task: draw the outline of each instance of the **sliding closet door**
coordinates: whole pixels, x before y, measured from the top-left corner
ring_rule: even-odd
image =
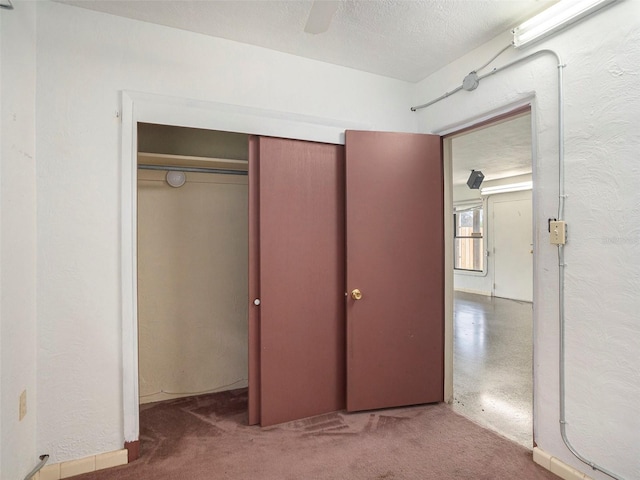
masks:
[[[341,409],[345,407],[344,232],[344,146],[262,137],[252,137],[250,151],[250,206],[252,266],[250,292],[252,302],[250,320],[251,379],[250,388],[250,422],[266,426]]]
[[[444,341],[444,245],[443,222],[443,176],[440,137],[431,135],[351,131],[346,132],[346,189],[347,287],[350,294],[347,303],[347,409],[353,411],[443,401]]]
[[[248,289],[249,295],[248,324],[248,422],[250,426],[260,423],[260,310],[259,306],[260,286],[259,202],[259,136],[249,136],[249,142],[248,182],[249,188],[248,217],[249,221],[248,232],[249,237],[248,242],[249,249],[248,256]]]
[[[259,304],[250,306],[250,423],[269,425],[342,409],[361,410],[443,401],[444,299],[443,180],[440,137],[427,135],[347,131],[345,168],[344,147],[291,140],[253,137],[250,144],[250,298]]]

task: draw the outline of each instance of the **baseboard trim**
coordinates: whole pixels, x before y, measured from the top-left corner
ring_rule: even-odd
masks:
[[[456,292],[460,292],[474,294],[491,297],[491,292],[489,291],[477,290],[473,289],[461,288],[454,288],[455,293]]]
[[[534,462],[565,480],[593,480],[592,478],[565,463],[557,458],[550,455],[543,451],[538,447],[534,447],[533,452],[533,458]]]
[[[125,449],[104,453],[75,460],[44,466],[31,480],[58,480],[82,474],[126,464],[138,458],[139,454],[139,441],[125,443]],[[536,446],[533,450],[533,459],[535,463],[550,471],[564,480],[594,480],[594,479],[572,467],[555,457],[548,454]]]
[[[58,480],[82,474],[113,467],[128,464],[128,452],[125,448],[121,450],[113,451],[91,456],[76,460],[68,461],[44,466],[31,480]]]

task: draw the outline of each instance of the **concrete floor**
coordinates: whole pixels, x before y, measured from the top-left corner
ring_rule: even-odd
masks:
[[[453,410],[490,429],[530,449],[533,447],[532,428],[532,303],[455,292],[454,299],[454,393]]]

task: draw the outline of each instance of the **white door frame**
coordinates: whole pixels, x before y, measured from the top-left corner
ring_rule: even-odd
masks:
[[[443,136],[444,206],[443,214],[445,243],[444,261],[445,271],[445,310],[444,384],[444,402],[453,403],[453,317],[454,271],[453,260],[454,256],[453,247],[453,224],[451,220],[453,212],[452,159],[451,140],[456,134],[485,124],[489,125],[492,121],[527,106],[531,108],[532,167],[534,180],[536,175],[535,169],[536,145],[535,117],[536,113],[535,94],[528,94],[512,102],[490,111],[459,121],[432,133]],[[533,217],[535,220],[535,201],[533,207]],[[534,288],[534,304],[536,299],[536,292]],[[536,281],[534,272],[534,286]],[[535,181],[534,183],[534,196],[535,194]]]
[[[279,137],[344,145],[345,129],[371,130],[371,126],[338,120],[226,104],[135,92],[122,91],[121,167],[121,262],[123,411],[124,437],[125,442],[136,442],[139,438],[138,342],[137,267],[137,122],[149,123]]]

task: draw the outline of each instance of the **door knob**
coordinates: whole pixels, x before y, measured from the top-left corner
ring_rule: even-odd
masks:
[[[351,297],[355,300],[359,300],[362,298],[362,294],[360,290],[358,289],[354,289],[351,293]]]

